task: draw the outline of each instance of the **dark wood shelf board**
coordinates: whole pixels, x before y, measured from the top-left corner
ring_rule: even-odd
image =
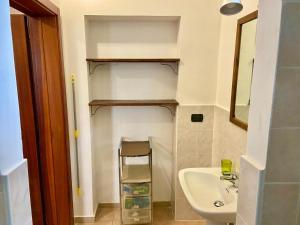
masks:
[[[175,100],[94,100],[89,103],[89,106],[177,106],[180,104]]]
[[[113,62],[129,62],[127,63],[134,62],[147,62],[167,63],[176,63],[180,62],[180,58],[87,58],[86,61],[89,62],[104,62],[102,63],[108,62],[106,63]]]

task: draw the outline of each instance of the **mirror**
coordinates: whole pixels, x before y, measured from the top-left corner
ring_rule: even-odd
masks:
[[[255,59],[256,41],[256,31],[258,12],[256,11],[238,20],[236,42],[235,56],[234,65],[233,77],[232,90],[231,102],[230,117],[230,121],[243,129],[247,130],[248,126],[248,117],[251,100],[250,98],[251,94],[252,77]]]

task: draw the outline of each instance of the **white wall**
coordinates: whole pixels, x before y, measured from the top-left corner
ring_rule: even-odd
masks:
[[[148,16],[181,16],[181,23],[178,41],[181,63],[178,80],[177,99],[181,104],[193,104],[197,105],[202,104],[215,104],[215,99],[217,71],[216,61],[218,53],[219,33],[220,26],[219,1],[205,0],[206,1],[191,0],[188,5],[184,0],[168,0],[164,1],[158,0],[153,1],[141,0],[115,0],[107,1],[103,0],[99,1],[93,0],[88,1],[78,0],[65,0],[60,3],[62,19],[63,36],[63,44],[64,50],[67,87],[68,109],[72,108],[71,100],[70,77],[70,73],[75,73],[78,77],[78,84],[77,88],[78,96],[77,104],[78,108],[78,119],[81,136],[79,141],[82,188],[83,193],[81,197],[74,195],[75,215],[80,216],[90,216],[94,214],[97,201],[95,194],[96,185],[93,181],[92,176],[93,172],[92,163],[93,153],[91,150],[91,127],[88,104],[89,98],[87,69],[87,65],[85,61],[86,55],[86,40],[84,26],[85,26],[84,15],[135,15],[139,16],[143,15]],[[69,110],[70,128],[72,129],[73,125],[72,120],[72,111]],[[72,152],[74,152],[74,143],[71,141]],[[73,172],[73,181],[75,177]]]
[[[279,39],[281,20],[281,9],[282,5],[281,1],[277,0],[273,7],[270,6],[273,4],[266,0],[261,1],[261,10],[259,13],[259,17],[261,14],[262,19],[258,20],[257,37],[257,45],[256,60],[257,62],[254,68],[254,72],[251,99],[252,99],[249,117],[249,125],[247,155],[258,163],[263,168],[265,168],[269,138],[270,123],[272,114],[273,95],[275,82],[275,77],[277,66]]]
[[[87,55],[89,58],[122,57],[124,58],[129,57],[137,58],[144,57],[179,57],[178,40],[178,34],[180,23],[180,17],[168,16],[106,16],[85,16],[86,21]]]
[[[97,199],[99,203],[104,203],[119,202],[119,188],[118,165],[118,154],[117,152],[121,137],[128,137],[134,140],[146,140],[148,136],[153,136],[153,190],[154,192],[153,201],[171,201],[171,187],[172,161],[173,121],[170,112],[166,109],[158,109],[154,107],[145,107],[134,109],[131,107],[114,107],[100,109],[93,119],[94,133],[94,148],[96,179],[96,185]],[[143,162],[141,159],[135,162]]]
[[[159,109],[155,107],[113,107],[99,109],[96,115],[92,117],[92,147],[94,159],[95,189],[97,202],[102,203],[119,202],[118,150],[121,137],[129,137],[135,140],[147,140],[148,136],[153,136],[153,201],[171,201],[171,191],[173,136],[174,131],[173,118],[169,111],[165,108]],[[179,17],[165,17],[107,16],[86,16],[86,37],[87,57],[91,58],[130,57],[136,58],[159,57],[178,57],[178,39]],[[90,101],[97,99],[175,99],[178,75],[169,67],[155,63],[111,63],[99,66],[89,78]]]
[[[21,134],[19,109],[14,63],[12,39],[10,24],[10,9],[8,0],[0,1],[0,27],[1,31],[0,42],[0,122],[0,183],[0,223],[15,225],[24,224],[31,225],[31,214],[29,188],[27,172],[27,165],[25,159],[23,162],[23,156]],[[17,176],[11,172],[19,169],[21,164],[23,165]],[[16,197],[19,199],[12,199]],[[19,204],[21,202],[25,204]],[[13,183],[16,185],[11,185]]]
[[[147,140],[148,136],[153,136],[153,201],[171,201],[171,193],[173,135],[174,131],[173,117],[167,109],[154,107],[114,107],[110,108],[101,108],[92,119],[92,146],[94,158],[95,184],[95,189],[97,202],[104,203],[119,202],[118,152],[117,152],[121,137],[129,137],[135,140]],[[178,47],[177,42],[180,17],[129,17],[86,16],[86,38],[87,56],[91,58],[124,57],[143,57],[178,57]],[[97,99],[175,99],[178,75],[169,67],[158,63],[112,63],[99,66],[89,77],[90,100]]]
[[[232,80],[233,74],[234,56],[236,39],[237,21],[240,18],[258,9],[258,0],[243,0],[243,4],[244,8],[242,12],[236,15],[232,16],[222,16],[221,25],[221,29],[219,46],[218,61],[218,75],[217,86],[216,105],[228,111],[230,107],[231,93]]]
[[[269,138],[272,113],[273,99],[276,75],[281,23],[282,0],[261,0],[259,8],[259,16],[257,27],[257,49],[255,58],[256,62],[254,69],[252,90],[251,97],[251,104],[249,116],[248,142],[246,155],[242,159],[242,164],[240,185],[241,189],[239,194],[237,216],[237,225],[252,225],[261,224],[262,206],[264,191],[265,170],[269,145]],[[279,217],[283,218],[280,213],[285,211],[287,207],[284,201],[279,199],[279,204],[274,203],[274,199],[269,197],[270,202],[269,205],[272,206],[276,205],[276,209],[267,206],[268,218],[275,218]],[[280,198],[283,195],[278,195],[278,190],[273,194]],[[276,184],[283,186],[283,182],[273,182]],[[278,223],[278,220],[274,221],[269,221],[270,224]],[[267,193],[272,195],[272,191],[266,189]],[[280,193],[288,193],[289,191],[284,190]],[[283,208],[279,205],[283,203]]]
[[[220,166],[220,159],[227,158],[232,159],[238,171],[240,167],[240,156],[246,152],[247,146],[247,132],[233,124],[229,120],[229,113],[231,97],[233,70],[236,39],[237,21],[242,17],[257,10],[258,4],[258,0],[244,0],[243,3],[244,8],[242,12],[233,16],[222,16],[221,21],[221,27],[219,44],[218,65],[218,74],[216,96],[215,122],[214,127],[213,154],[213,166]]]
[[[1,125],[0,130],[0,173],[4,173],[23,159],[21,135],[18,100],[14,64],[12,40],[10,25],[10,14],[9,1],[5,0],[0,2],[0,23],[1,31],[0,52],[1,50],[0,59],[0,122]]]
[[[49,0],[56,5],[58,8],[60,5],[60,0]]]

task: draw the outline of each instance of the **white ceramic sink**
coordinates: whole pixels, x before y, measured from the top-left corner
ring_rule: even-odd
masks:
[[[227,181],[220,181],[221,172],[221,168],[189,168],[187,169],[180,170],[179,175],[179,180],[183,191],[189,203],[192,207],[197,212],[208,221],[207,224],[216,225],[221,225],[235,222],[237,207],[237,189],[232,187],[231,183]],[[220,207],[217,207],[213,204],[217,201],[221,201],[224,205]]]

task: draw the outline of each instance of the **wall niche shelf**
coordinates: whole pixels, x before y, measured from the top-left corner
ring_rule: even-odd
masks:
[[[99,67],[108,63],[159,63],[162,65],[167,66],[171,68],[175,74],[178,74],[178,67],[180,62],[180,58],[87,58],[86,60],[88,63],[89,74],[91,75],[94,74],[95,70]]]
[[[137,106],[135,107],[142,106],[156,106],[166,108],[170,111],[173,116],[175,115],[176,109],[176,108],[179,104],[176,100],[170,99],[172,100],[167,100],[163,99],[165,100],[94,100],[89,103],[89,105],[91,109],[91,115],[95,115],[97,112],[101,107],[114,106]]]

